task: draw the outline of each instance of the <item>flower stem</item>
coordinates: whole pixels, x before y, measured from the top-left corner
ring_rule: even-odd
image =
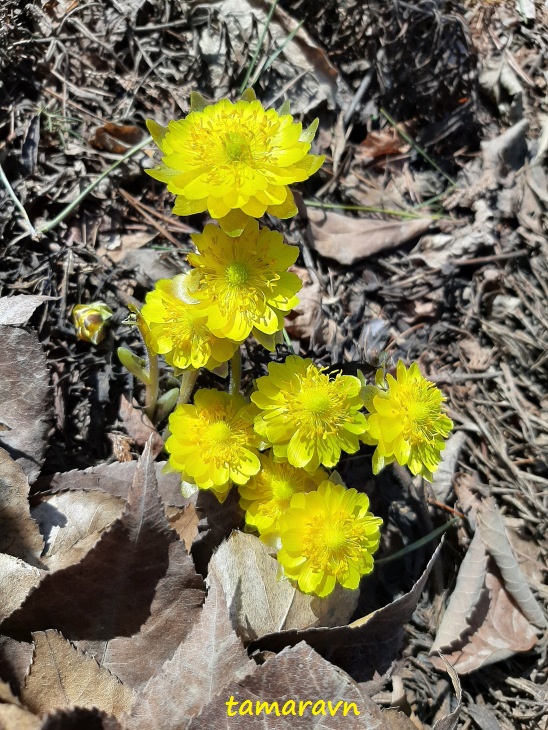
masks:
[[[230,373],[229,394],[233,396],[238,394],[241,386],[241,347],[238,348],[230,360]]]
[[[181,386],[177,403],[177,405],[182,405],[187,404],[190,399],[191,395],[199,373],[199,370],[188,368],[183,372],[181,380]]]
[[[145,402],[145,407],[144,412],[153,424],[159,389],[159,378],[158,355],[152,355],[148,350],[148,381],[146,385]]]

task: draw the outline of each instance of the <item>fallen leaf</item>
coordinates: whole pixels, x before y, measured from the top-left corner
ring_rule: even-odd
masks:
[[[309,208],[307,211],[309,219],[308,239],[312,248],[322,255],[334,259],[343,265],[349,265],[385,250],[390,250],[424,234],[431,225],[431,220],[427,218],[391,221],[352,217],[318,209]]]
[[[129,710],[133,697],[131,689],[125,686],[108,671],[98,666],[95,660],[72,646],[62,635],[53,630],[32,633],[35,647],[31,666],[21,693],[21,699],[30,710],[36,713],[47,713],[59,708],[77,706],[82,707],[97,708],[111,714],[118,715]]]
[[[134,689],[139,689],[155,674],[159,671],[164,663],[172,657],[177,648],[186,638],[200,614],[205,596],[205,585],[202,577],[196,574],[192,560],[185,550],[181,542],[173,542],[169,547],[169,563],[167,573],[158,583],[153,601],[150,608],[150,615],[138,633],[130,637],[118,637],[98,645],[80,641],[78,647],[96,658],[99,664],[113,673],[123,682]]]
[[[319,600],[313,596],[303,594],[288,581],[279,579],[279,565],[266,546],[256,536],[235,531],[218,548],[209,564],[209,575],[214,575],[223,588],[234,629],[243,641],[252,641],[266,635],[290,629],[304,629],[313,626],[335,626],[347,623],[357,605],[358,591],[334,591],[329,598]]]
[[[377,131],[372,131],[368,133],[365,139],[360,145],[357,151],[359,159],[363,162],[370,162],[380,157],[384,157],[388,155],[399,155],[409,151],[410,145],[405,142],[395,128],[389,126],[384,129]],[[406,126],[400,123],[400,129],[406,130]]]
[[[487,566],[487,557],[483,543],[478,532],[476,532],[470,544],[460,567],[455,587],[448,605],[443,616],[432,646],[432,652],[445,650],[458,641],[463,640],[465,635],[471,631],[473,613],[482,595],[485,591],[485,578]]]
[[[138,446],[143,447],[152,436],[152,454],[154,459],[163,450],[164,442],[148,417],[141,408],[137,406],[137,402],[130,403],[129,399],[125,395],[121,395],[120,402],[119,415],[129,435]]]
[[[429,561],[422,575],[409,592],[389,604],[358,620],[349,625],[332,628],[314,628],[298,631],[294,630],[280,632],[262,637],[250,645],[249,650],[278,651],[287,646],[293,646],[301,641],[305,641],[329,661],[347,672],[357,681],[362,682],[370,680],[377,673],[382,674],[386,672],[397,656],[404,638],[404,626],[411,618],[435,561],[441,550],[443,539]]]
[[[440,656],[446,670],[450,677],[457,697],[457,707],[449,714],[445,717],[439,719],[434,725],[433,730],[456,730],[462,706],[462,690],[459,678],[451,664],[441,655]]]
[[[23,602],[31,590],[33,588],[39,584],[44,574],[44,572],[20,559],[6,554],[0,553],[0,584],[2,587],[2,600],[0,603],[0,621],[2,621],[12,614]]]
[[[45,499],[32,510],[32,516],[37,522],[45,542],[46,550],[42,557],[42,561],[50,571],[66,567],[80,561],[97,541],[101,533],[120,517],[124,508],[124,500],[99,491],[91,492],[81,490],[62,493]]]
[[[492,498],[486,498],[479,509],[477,517],[479,531],[484,545],[487,551],[494,559],[501,574],[504,586],[524,615],[530,622],[541,628],[546,628],[548,624],[541,608],[534,597],[525,577],[522,572],[512,550],[499,512],[495,502]]]
[[[4,449],[0,448],[0,551],[19,558],[37,567],[41,565],[39,559],[44,545],[38,525],[31,515],[28,502],[29,488],[28,479],[20,465],[14,461]]]
[[[463,431],[459,431],[452,434],[446,442],[445,448],[441,453],[441,461],[434,475],[431,487],[436,499],[444,504],[451,494],[454,475],[456,470],[459,456],[466,439],[466,435]]]
[[[28,596],[20,608],[12,614],[2,627],[4,632],[19,638],[26,638],[32,630],[56,628],[71,640],[85,639],[91,641],[109,640],[119,636],[130,636],[137,633],[150,614],[150,608],[158,582],[167,572],[169,544],[177,538],[169,527],[158,494],[154,468],[149,445],[147,445],[137,467],[124,513],[100,539],[78,564],[46,574],[40,583]]]
[[[185,641],[180,644],[172,658],[165,663],[157,675],[150,679],[137,696],[127,726],[128,730],[176,730],[187,726],[187,722],[231,682],[239,682],[257,666],[249,657],[232,628],[222,588],[213,578],[200,618]],[[206,722],[200,727],[213,727]]]
[[[12,695],[8,685],[0,682],[0,726],[1,730],[41,730],[42,724],[39,718],[22,707],[18,699]]]
[[[35,485],[42,491],[56,493],[67,490],[76,491],[83,489],[92,490],[96,489],[127,499],[129,490],[138,465],[137,460],[127,462],[118,462],[91,467],[84,470],[74,470],[67,472],[61,472],[39,478]],[[181,480],[179,473],[163,473],[166,462],[154,462],[159,494],[165,505],[183,507],[189,503],[189,499],[182,497],[180,484]]]
[[[50,387],[45,355],[36,333],[8,326],[0,326],[0,337],[2,344],[0,355],[0,422],[7,430],[0,431],[0,444],[21,466],[31,481],[37,477],[43,462],[52,415]]]
[[[477,255],[479,249],[495,245],[496,240],[492,231],[483,222],[470,224],[456,229],[451,233],[439,233],[423,236],[419,242],[410,253],[410,260],[419,259],[432,269],[442,269],[447,266],[457,263],[463,259],[472,258]]]
[[[194,504],[190,504],[182,509],[178,509],[172,514],[168,514],[168,520],[171,527],[179,536],[187,551],[190,551],[192,545],[199,532],[198,526],[200,519]]]
[[[134,125],[124,125],[110,122],[106,122],[103,126],[97,129],[90,141],[91,146],[96,149],[103,150],[116,154],[124,154],[130,149],[138,144],[148,136],[146,131]]]
[[[298,296],[299,302],[287,316],[285,322],[286,329],[290,336],[296,339],[305,339],[310,340],[313,336],[318,344],[325,344],[325,319],[323,315],[321,286],[316,272],[301,267],[293,266],[289,270],[298,275],[303,284]]]
[[[349,676],[329,663],[303,641],[293,648],[287,648],[242,680],[231,678],[228,686],[208,703],[202,712],[186,726],[190,730],[221,727],[237,729],[243,727],[271,729],[290,728],[347,728],[351,730],[408,730],[409,724],[392,724],[379,707],[373,702],[364,689]],[[256,702],[276,703],[268,716],[265,712],[251,716],[256,708]],[[176,725],[169,725],[164,730],[175,730]],[[300,702],[305,703],[299,718]],[[343,715],[344,703],[347,703],[347,713]]]
[[[148,244],[155,239],[158,234],[157,232],[151,233],[147,231],[138,231],[133,233],[123,234],[115,237],[113,241],[107,243],[103,243],[97,250],[97,256],[103,256],[107,255],[110,259],[116,263],[120,263],[129,252],[140,249]]]
[[[484,59],[482,72],[479,78],[480,87],[489,98],[497,104],[499,113],[506,121],[510,120],[514,122],[520,120],[523,115],[523,88],[515,72],[509,63],[507,54],[503,52],[499,57],[492,56]]]
[[[26,295],[22,294],[9,297],[0,297],[0,325],[21,325],[26,324],[38,306],[45,301],[57,300],[57,297],[37,295]]]

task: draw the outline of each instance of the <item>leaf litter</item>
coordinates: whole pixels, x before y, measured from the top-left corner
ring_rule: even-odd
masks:
[[[379,728],[418,725],[448,730],[460,716],[477,725],[545,729],[543,714],[545,585],[547,505],[545,359],[547,251],[544,236],[548,199],[545,171],[545,10],[526,7],[529,23],[506,3],[385,4],[306,0],[293,9],[280,2],[259,67],[300,21],[304,25],[258,82],[258,94],[278,105],[285,95],[322,124],[321,145],[337,159],[326,167],[319,199],[334,205],[352,203],[381,210],[320,212],[309,206],[310,218],[341,217],[346,228],[321,232],[323,250],[306,235],[304,219],[283,233],[304,251],[298,265],[312,281],[307,310],[289,331],[294,349],[311,350],[325,366],[350,367],[355,360],[374,370],[384,349],[395,359],[421,357],[421,366],[446,392],[459,439],[431,493],[392,474],[377,489],[360,456],[346,473],[384,509],[386,533],[379,557],[386,557],[463,509],[465,477],[471,475],[469,499],[483,503],[446,541],[426,583],[427,550],[378,568],[367,611],[360,602],[353,617],[294,627],[267,615],[281,584],[240,595],[237,577],[268,555],[246,534],[246,550],[233,550],[243,518],[234,499],[223,513],[205,498],[183,499],[176,479],[150,460],[114,462],[108,432],[133,438],[129,459],[141,449],[117,409],[122,395],[132,404],[133,387],[114,364],[114,344],[138,348],[131,330],[121,325],[128,302],[141,303],[152,279],[180,270],[187,223],[170,217],[171,199],[142,179],[151,162],[147,150],[118,169],[41,242],[20,238],[25,224],[4,196],[0,224],[6,246],[1,273],[0,444],[10,455],[3,465],[2,556],[1,678],[13,688],[0,696],[0,722],[11,728],[123,727],[150,702],[168,703],[170,718],[182,716],[190,728],[227,721],[225,688],[239,699],[289,697],[287,676],[295,677],[294,698],[305,695],[311,683],[336,697],[353,697]],[[178,117],[188,111],[188,91],[198,87],[212,99],[222,86],[236,90],[255,49],[266,7],[252,2],[226,17],[223,3],[177,7],[163,0],[155,6],[143,3],[85,7],[73,14],[69,3],[49,3],[32,18],[43,38],[29,35],[30,17],[14,16],[11,1],[1,11],[13,33],[9,58],[0,44],[6,89],[16,89],[18,104],[0,100],[11,121],[0,131],[8,176],[36,224],[51,217],[144,132],[143,117]],[[141,698],[124,717],[120,706],[49,708],[42,718],[30,712],[22,694],[32,657],[46,636],[54,637],[75,673],[96,671]],[[100,293],[118,316],[112,336],[98,352],[77,343],[67,321],[73,305]],[[194,688],[188,704],[160,694],[176,680],[163,670],[179,666]],[[456,189],[380,115],[383,107],[456,184]],[[457,676],[430,651],[436,639],[461,677],[466,699],[461,703]],[[205,696],[193,660],[218,682]],[[232,670],[222,673],[221,635],[231,648]],[[130,47],[121,29],[130,21],[137,41]],[[55,672],[43,658],[45,681],[55,681]],[[113,252],[137,247],[135,261]],[[214,579],[216,562],[233,571]],[[262,374],[244,361],[246,378]],[[211,566],[207,603],[203,578]],[[409,236],[418,219],[428,226]],[[55,37],[61,22],[69,34]],[[308,60],[298,64],[298,46]],[[420,63],[408,63],[413,48]]]

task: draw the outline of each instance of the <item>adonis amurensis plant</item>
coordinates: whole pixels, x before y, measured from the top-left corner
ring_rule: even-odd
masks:
[[[183,216],[206,212],[216,221],[191,238],[196,250],[188,256],[190,271],[159,281],[133,316],[147,351],[146,363],[127,349],[119,348],[120,361],[146,385],[146,413],[156,422],[171,411],[165,448],[169,455],[168,469],[180,473],[184,492],[211,489],[222,503],[232,488],[238,489],[248,531],[255,531],[276,553],[283,575],[303,592],[325,598],[338,585],[355,590],[363,576],[373,571],[373,556],[379,545],[382,520],[370,513],[368,495],[343,485],[335,470],[343,452],[354,455],[363,443],[374,446],[373,473],[394,461],[431,481],[453,423],[444,412],[444,398],[438,388],[424,378],[415,362],[408,369],[401,360],[394,375],[378,369],[374,383],[368,384],[363,377],[329,373],[311,360],[291,355],[282,363],[270,362],[267,375],[258,378],[249,398],[240,393],[240,346],[250,335],[271,352],[281,342],[285,316],[297,305],[301,281],[287,269],[297,260],[298,248],[284,243],[282,235],[257,222],[265,214],[286,219],[298,213],[289,185],[304,181],[319,169],[325,158],[309,153],[319,121],[305,129],[290,116],[288,103],[279,110],[265,109],[249,89],[240,100],[207,104],[199,94],[192,94],[188,117],[162,126],[149,119],[148,127],[162,155],[161,165],[148,173],[176,195],[173,213]],[[75,313],[76,325],[91,342],[99,342],[101,324],[110,315],[100,303]],[[230,392],[198,388],[191,405],[190,398],[200,367],[226,376],[230,362]],[[159,354],[181,379],[181,388],[158,397]]]

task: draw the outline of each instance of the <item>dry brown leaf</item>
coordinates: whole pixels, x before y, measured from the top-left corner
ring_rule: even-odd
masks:
[[[137,405],[136,400],[131,404],[126,396],[121,395],[119,414],[129,435],[138,446],[142,447],[146,444],[150,437],[152,437],[152,454],[154,459],[163,450],[164,442],[151,422],[142,409]]]
[[[505,588],[519,607],[526,618],[532,623],[541,628],[546,628],[547,621],[541,608],[535,599],[514,555],[510,544],[499,512],[493,498],[487,498],[483,502],[478,512],[478,527],[481,537],[486,549],[495,561],[500,571]]]
[[[471,631],[472,618],[475,608],[480,603],[480,598],[485,589],[485,579],[487,567],[487,557],[484,545],[478,532],[476,532],[470,544],[460,567],[456,584],[432,645],[432,652],[447,648],[462,639],[466,633]]]
[[[125,154],[128,150],[141,142],[148,136],[146,131],[134,125],[123,125],[110,122],[106,122],[103,126],[98,128],[90,141],[91,146],[96,149],[103,150],[116,154]]]
[[[301,642],[293,648],[288,648],[266,662],[243,680],[232,679],[224,691],[213,698],[200,714],[187,725],[188,730],[201,730],[205,728],[238,728],[245,727],[269,730],[300,728],[367,730],[409,730],[409,724],[391,724],[382,711],[371,699],[363,688],[350,677],[324,659],[305,643]],[[254,714],[257,702],[277,703],[278,711],[273,707],[270,716],[263,710],[263,714],[251,716],[250,708]],[[233,699],[232,711],[236,714],[230,718],[227,703]],[[175,730],[176,725],[165,725],[163,730]],[[302,715],[299,719],[300,702],[310,704],[302,706]],[[343,717],[344,703],[347,703],[347,714]],[[323,701],[323,706],[315,703]]]
[[[81,490],[77,492],[67,492],[49,497],[32,509],[32,515],[39,525],[46,547],[42,560],[50,571],[60,569],[79,562],[98,540],[102,532],[121,516],[125,504],[123,500],[101,492],[89,492]]]
[[[35,646],[32,664],[21,693],[21,699],[30,710],[36,713],[46,713],[61,708],[76,706],[90,708],[95,707],[108,713],[119,715],[129,710],[133,697],[132,691],[105,669],[98,666],[95,660],[72,646],[62,635],[52,629],[44,632],[32,633]]]
[[[209,575],[214,575],[222,586],[230,612],[232,625],[243,641],[252,641],[265,635],[291,629],[304,629],[313,626],[337,626],[346,623],[356,608],[359,591],[336,590],[326,599],[319,599],[302,593],[287,580],[278,579],[279,565],[266,546],[256,536],[235,531],[218,548],[209,565]]]
[[[466,439],[466,435],[463,431],[459,431],[452,434],[447,441],[444,449],[441,453],[442,458],[438,468],[435,473],[431,487],[436,499],[441,502],[446,502],[452,491],[453,478],[456,470],[459,456]]]
[[[0,603],[0,621],[2,621],[12,614],[23,602],[31,590],[39,584],[45,574],[44,572],[20,559],[6,554],[0,553],[0,584],[2,587],[2,599]]]
[[[347,216],[332,212],[308,208],[309,226],[308,239],[311,246],[322,255],[334,259],[343,265],[349,265],[385,250],[390,250],[420,236],[428,230],[432,221],[426,218],[406,220],[388,221]]]
[[[28,295],[22,294],[9,297],[0,297],[0,325],[23,325],[28,321],[38,306],[45,301],[49,301],[57,299],[57,297],[38,295]]]
[[[180,541],[169,546],[169,565],[166,575],[159,581],[154,598],[150,608],[150,616],[137,634],[130,637],[119,637],[95,646],[87,642],[79,642],[79,648],[94,656],[100,665],[112,672],[125,684],[138,690],[155,674],[159,671],[164,663],[172,657],[179,644],[186,638],[200,614],[205,596],[205,585],[201,576],[196,575],[192,561]]]
[[[66,490],[101,490],[110,494],[127,499],[129,490],[137,468],[138,461],[118,462],[110,464],[104,464],[83,470],[74,470],[41,477],[36,484],[41,490],[55,493]],[[166,462],[156,462],[154,464],[159,494],[165,504],[177,507],[183,507],[189,503],[189,499],[183,497],[180,485],[181,481],[180,474],[163,472]]]
[[[0,339],[2,343],[0,354],[0,424],[3,428],[0,432],[0,444],[21,466],[31,481],[37,477],[43,461],[52,414],[50,387],[45,355],[36,333],[9,326],[0,326]]]
[[[97,255],[102,256],[107,255],[110,259],[116,263],[120,263],[129,252],[144,247],[153,240],[158,234],[156,231],[152,233],[145,231],[138,231],[132,233],[124,234],[114,237],[112,241],[104,242],[97,250]]]
[[[305,641],[329,661],[347,672],[358,681],[363,682],[372,679],[376,673],[384,674],[398,655],[404,636],[404,626],[411,618],[435,561],[441,550],[443,539],[419,579],[410,591],[386,606],[347,626],[332,628],[315,628],[298,631],[285,631],[263,637],[252,644],[250,650],[278,651],[287,646],[293,646],[300,641]]]
[[[485,582],[486,591],[482,592],[479,603],[475,607],[476,620],[472,624],[470,634],[463,643],[452,651],[442,651],[446,658],[460,675],[469,673],[493,663],[504,660],[516,653],[530,650],[536,643],[538,639],[536,631],[510,598],[497,571],[496,565],[489,559]],[[442,669],[439,658],[431,657],[432,663],[438,668]]]
[[[44,544],[36,521],[31,517],[28,500],[29,490],[28,479],[23,470],[22,466],[15,462],[4,449],[0,448],[0,551],[19,558],[35,566],[40,566],[39,558],[42,552]]]
[[[148,444],[137,468],[124,513],[100,539],[94,548],[84,556],[80,563],[46,574],[39,585],[30,593],[21,607],[10,616],[3,626],[4,633],[24,638],[33,630],[57,628],[69,639],[96,641],[108,640],[137,633],[148,617],[158,581],[167,572],[169,544],[177,538],[167,523],[157,491],[154,465]]]
[[[405,153],[409,151],[410,145],[405,142],[395,128],[389,126],[379,131],[371,131],[360,145],[357,151],[357,155],[362,162],[372,161],[379,157]],[[406,129],[405,124],[400,124],[400,128]]]
[[[456,730],[462,705],[462,690],[459,678],[453,666],[440,654],[440,657],[445,669],[450,676],[457,698],[457,707],[448,715],[438,720],[434,725],[433,730]]]
[[[177,649],[174,655],[142,689],[137,696],[127,726],[128,730],[175,730],[186,727],[186,723],[231,682],[239,682],[257,667],[247,654],[232,628],[222,588],[213,578],[200,618],[187,638]],[[213,727],[207,723],[201,727]]]
[[[168,520],[170,525],[179,536],[187,551],[190,551],[192,545],[198,534],[198,526],[200,519],[195,506],[191,504],[181,509],[177,509],[171,514],[168,513]]]

